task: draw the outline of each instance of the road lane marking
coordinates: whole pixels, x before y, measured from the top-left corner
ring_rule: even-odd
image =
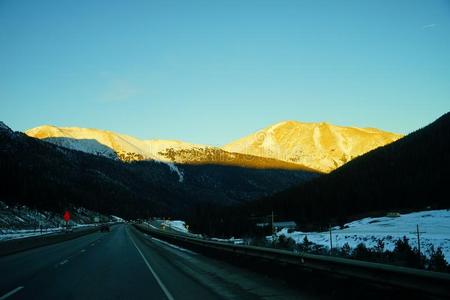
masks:
[[[0,300],[2,300],[6,299],[19,291],[25,287],[22,286],[20,286],[11,291],[0,297]]]
[[[66,259],[62,261],[58,264],[63,265],[69,262],[69,261],[70,260]]]
[[[81,251],[82,253],[86,251],[87,250],[83,249]]]
[[[147,266],[150,271],[154,277],[166,296],[169,300],[174,300],[174,298],[163,283],[162,282],[159,277],[153,269],[143,254],[127,231],[127,234],[130,239],[137,250],[143,259]]]

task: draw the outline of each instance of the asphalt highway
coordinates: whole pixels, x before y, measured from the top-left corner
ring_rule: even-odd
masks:
[[[179,248],[141,233],[128,224],[113,226],[111,232],[104,233],[98,232],[67,241],[6,256],[0,258],[0,300],[9,299],[170,299],[317,299],[312,295],[292,289],[280,282],[220,261],[212,259],[184,249]]]

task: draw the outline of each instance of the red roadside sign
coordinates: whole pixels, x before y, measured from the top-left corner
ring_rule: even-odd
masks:
[[[65,211],[64,215],[64,219],[67,223],[70,219],[70,214],[68,210],[66,211]]]

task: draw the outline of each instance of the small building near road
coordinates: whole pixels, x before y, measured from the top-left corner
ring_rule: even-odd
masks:
[[[277,231],[282,229],[285,228],[290,229],[294,229],[298,226],[297,225],[295,221],[280,221],[278,222],[274,222],[273,225]],[[257,223],[256,226],[259,227],[264,227],[271,226],[271,223],[266,222],[264,223]]]
[[[294,229],[298,226],[297,225],[295,221],[283,221],[281,222],[274,222],[274,226],[277,231],[280,230],[284,228],[290,229]]]
[[[398,212],[388,212],[386,215],[386,217],[392,217],[390,218],[400,217],[400,213]]]

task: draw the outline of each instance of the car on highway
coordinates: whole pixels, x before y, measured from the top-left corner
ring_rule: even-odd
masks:
[[[102,226],[101,224],[100,231],[103,232],[110,232],[110,226],[107,224],[103,224]]]
[[[69,226],[65,227],[63,230],[63,232],[68,233],[74,232],[73,231],[73,227]]]

